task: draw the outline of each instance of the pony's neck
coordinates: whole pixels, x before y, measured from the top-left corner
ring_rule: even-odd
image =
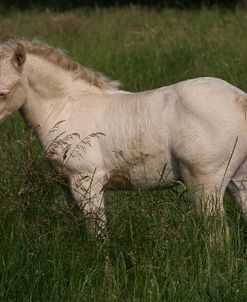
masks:
[[[100,89],[92,85],[85,80],[81,79],[76,79],[73,73],[69,71],[65,70],[59,66],[41,57],[32,54],[28,54],[27,60],[25,64],[25,69],[24,71],[28,77],[29,87],[33,95],[40,100],[48,101],[58,97],[63,97],[70,94],[75,90],[83,92],[99,93]]]
[[[23,117],[30,126],[35,129],[42,141],[42,136],[50,130],[54,125],[54,121],[59,120],[59,115],[64,115],[68,101],[72,101],[74,99],[78,99],[83,100],[83,95],[87,94],[98,93],[96,94],[102,93],[100,89],[81,79],[75,79],[73,73],[65,70],[43,58],[32,54],[28,54],[26,62],[24,66],[24,72],[28,79],[28,95],[25,103],[20,111]]]

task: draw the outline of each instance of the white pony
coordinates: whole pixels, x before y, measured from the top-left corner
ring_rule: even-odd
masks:
[[[211,215],[224,213],[223,198],[227,186],[237,203],[247,221],[247,187],[245,183],[247,172],[247,122],[246,118],[247,98],[246,93],[222,80],[214,78],[199,78],[185,81],[169,86],[145,92],[132,93],[119,90],[115,82],[111,82],[100,74],[82,66],[60,51],[38,41],[18,40],[0,44],[0,122],[4,121],[11,114],[18,110],[26,121],[35,131],[42,144],[51,165],[67,180],[74,198],[85,212],[99,215],[104,223],[104,190],[108,188],[135,189],[145,189],[160,188],[182,181],[187,185],[197,188],[195,201],[195,207],[199,214]]]

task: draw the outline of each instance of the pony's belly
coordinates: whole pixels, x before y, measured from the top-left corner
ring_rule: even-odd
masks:
[[[134,188],[138,188],[146,190],[158,188],[162,188],[167,187],[172,185],[173,183],[177,178],[173,171],[171,167],[163,166],[156,170],[150,171],[152,170],[148,170],[148,166],[144,171],[143,168],[139,167],[130,173],[131,183]]]
[[[146,165],[141,165],[141,164],[130,167],[123,169],[113,169],[109,175],[108,181],[105,185],[105,189],[136,190],[140,189],[147,190],[167,187],[173,185],[174,181],[178,179],[177,175],[174,172],[170,164],[150,165],[147,162]]]

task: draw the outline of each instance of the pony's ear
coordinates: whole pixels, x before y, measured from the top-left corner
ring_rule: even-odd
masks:
[[[14,52],[14,54],[12,60],[13,63],[16,68],[21,69],[25,62],[26,58],[26,54],[25,47],[20,43],[18,43]]]

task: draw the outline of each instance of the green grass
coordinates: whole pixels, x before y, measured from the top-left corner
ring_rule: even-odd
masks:
[[[191,205],[190,194],[179,187],[161,192],[114,193],[108,204],[107,210],[109,237],[107,242],[97,241],[85,232],[83,220],[76,207],[65,202],[59,180],[49,174],[40,146],[17,114],[0,127],[0,301],[247,301],[247,250],[246,229],[238,211],[230,199],[226,197],[227,218],[230,226],[231,240],[224,248],[209,244],[205,230],[196,217]],[[76,11],[60,15],[49,12],[10,12],[0,17],[0,39],[5,40],[14,36],[31,37],[38,36],[52,45],[65,49],[84,65],[91,67],[123,82],[125,88],[134,91],[149,89],[170,84],[185,79],[201,76],[214,76],[222,78],[247,91],[247,45],[246,40],[247,10],[239,9],[235,12],[215,10],[185,11],[165,10],[160,12],[133,7],[124,9],[94,10]]]

